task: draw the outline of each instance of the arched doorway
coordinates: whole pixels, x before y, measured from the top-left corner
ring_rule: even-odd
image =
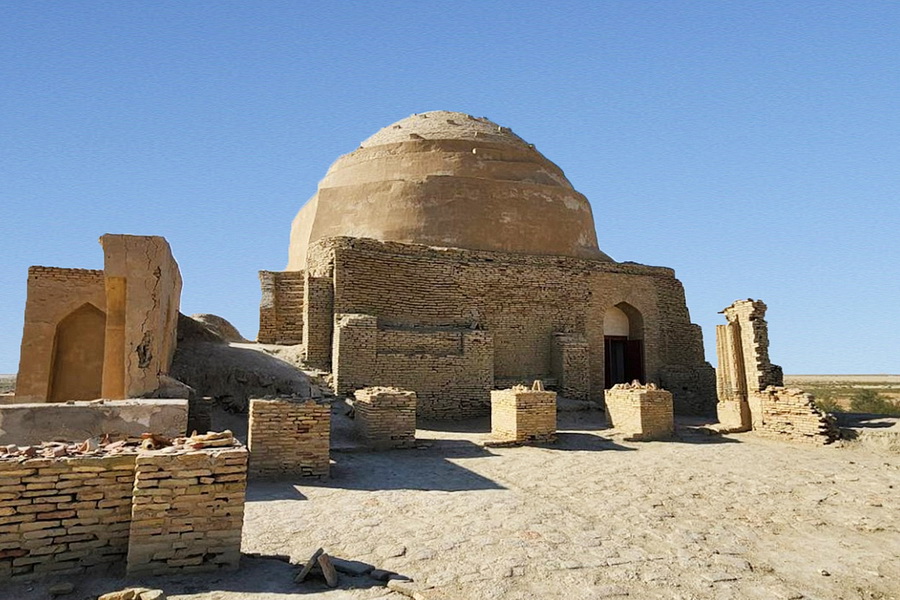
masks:
[[[86,303],[62,319],[57,326],[54,346],[48,402],[62,402],[72,400],[89,400],[101,397],[102,377],[105,337],[105,314],[90,303]]]
[[[626,303],[621,303],[607,309],[604,318],[605,389],[610,389],[614,384],[630,382],[634,380],[645,382],[643,347],[643,320],[638,310]]]

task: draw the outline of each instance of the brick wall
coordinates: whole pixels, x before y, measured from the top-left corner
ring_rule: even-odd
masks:
[[[288,271],[282,272],[260,271],[259,275],[261,287],[260,324],[257,341],[261,343],[297,344],[303,341],[304,293],[305,271]]]
[[[333,307],[334,285],[333,278],[326,276],[314,276],[307,273],[305,280],[304,297],[304,304],[306,313],[303,322],[303,342],[305,346],[307,364],[311,367],[327,371],[332,370],[332,347],[333,323],[335,311]]]
[[[0,460],[0,581],[12,579],[35,579],[58,575],[68,575],[101,569],[124,560],[128,547],[135,455],[127,456],[62,458],[58,459]]]
[[[318,403],[313,400],[303,400],[291,398],[273,399],[250,399],[250,408],[248,445],[250,452],[250,472],[252,476],[267,477],[293,476],[310,477],[327,477],[329,473],[330,431],[331,405]]]
[[[609,423],[616,431],[625,435],[625,439],[640,440],[666,439],[674,436],[674,423],[672,394],[665,390],[658,389],[653,385],[617,384],[607,391],[606,398],[607,416]]]
[[[24,403],[35,402],[46,402],[49,394],[56,330],[60,321],[84,304],[89,303],[100,311],[106,311],[104,276],[103,270],[95,270],[32,266],[28,271],[26,302],[16,389],[16,402]]]
[[[641,315],[644,359],[648,380],[658,382],[665,372],[678,382],[672,389],[676,406],[682,413],[709,413],[715,406],[714,372],[704,359],[700,328],[690,323],[682,286],[670,269],[627,263],[614,263],[567,257],[521,255],[429,247],[353,238],[332,238],[318,241],[309,248],[310,269],[319,275],[332,277],[331,296],[324,300],[336,314],[363,314],[376,316],[381,330],[434,327],[487,330],[493,338],[493,371],[497,380],[527,381],[552,377],[554,333],[563,331],[584,336],[589,348],[590,398],[603,400],[603,319],[607,308],[625,302]],[[317,332],[317,361],[325,355],[321,345],[327,338],[330,352],[333,319],[327,320],[327,335]],[[310,341],[316,329],[325,326],[325,318],[318,318],[319,325],[307,324]],[[380,384],[420,390],[403,383],[372,381],[365,385]],[[427,400],[420,392],[420,406]]]
[[[458,419],[488,414],[490,391],[493,385],[493,347],[491,333],[471,329],[423,327],[379,327],[377,319],[369,315],[339,314],[336,318],[334,349],[335,385],[337,393],[346,394],[363,387],[386,386],[415,391],[418,399],[417,412],[421,418]]]
[[[402,390],[395,388],[374,387],[356,390],[354,406],[356,423],[362,437],[368,445],[377,449],[396,448],[407,448],[415,446],[416,414],[417,397],[415,392]]]
[[[548,442],[556,439],[556,392],[544,391],[541,386],[536,386],[540,389],[530,389],[523,386],[516,386],[509,389],[491,391],[491,441],[502,443]]]
[[[246,449],[237,446],[221,449],[190,450],[169,448],[159,451],[126,451],[116,454],[77,455],[53,458],[0,457],[0,581],[43,578],[96,572],[125,565],[129,574],[160,574],[236,567],[239,556],[246,478]]]
[[[170,454],[156,452],[140,453],[135,462],[134,499],[130,530],[127,570],[129,575],[151,575],[198,572],[220,569],[236,569],[239,563],[247,469],[247,450],[241,447]]]
[[[770,386],[764,390],[751,392],[749,396],[750,409],[753,420],[753,430],[765,435],[795,441],[807,442],[817,444],[827,444],[837,439],[840,434],[833,418],[816,408],[813,395],[799,389]]]
[[[580,400],[588,400],[590,396],[590,357],[589,346],[584,336],[578,334],[554,333],[552,358],[553,364],[552,372],[557,381],[559,393],[566,398]]]

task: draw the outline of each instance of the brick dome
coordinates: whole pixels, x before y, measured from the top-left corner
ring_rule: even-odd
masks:
[[[292,224],[287,270],[305,270],[308,244],[324,237],[347,236],[436,246],[544,255],[559,255],[612,260],[598,249],[591,208],[585,197],[574,190],[562,171],[509,129],[486,119],[450,111],[436,111],[410,116],[373,134],[355,151],[339,158],[329,169],[313,197],[301,209]]]

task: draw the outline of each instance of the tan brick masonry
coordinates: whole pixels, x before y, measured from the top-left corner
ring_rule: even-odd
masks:
[[[37,579],[102,571],[127,562],[128,574],[156,574],[199,571],[237,567],[239,557],[246,481],[246,448],[237,446],[196,450],[170,447],[157,451],[127,451],[109,455],[86,455],[46,458],[3,457],[0,461],[0,581]]]
[[[315,401],[290,398],[272,399],[251,399],[250,408],[248,444],[250,452],[250,476],[267,477],[295,476],[308,477],[327,477],[329,473],[330,425],[331,409],[328,404],[320,404]]]
[[[138,455],[135,464],[134,500],[131,521],[127,568],[129,575],[153,575],[237,568],[239,563],[247,468],[247,450],[241,446],[232,448],[203,450],[179,454],[149,452]]]
[[[671,393],[665,390],[657,389],[655,385],[625,384],[618,384],[606,392],[606,402],[607,418],[611,426],[631,440],[642,441],[671,438],[674,434],[673,402]]]
[[[395,388],[374,387],[356,390],[354,406],[356,423],[363,438],[369,446],[379,449],[390,448],[406,448],[415,446],[416,412],[416,393]]]
[[[491,392],[491,415],[492,441],[499,443],[526,443],[555,441],[556,437],[556,393],[544,390],[540,382],[536,381],[532,389],[521,386],[503,390],[495,390]]]

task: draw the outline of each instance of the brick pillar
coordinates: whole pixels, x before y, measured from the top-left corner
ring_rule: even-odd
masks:
[[[329,473],[330,431],[331,408],[329,404],[320,404],[312,400],[283,398],[279,399],[250,399],[249,431],[250,475],[261,477],[276,477],[288,475],[306,477],[327,477]]]
[[[535,382],[535,386],[531,389],[519,385],[509,389],[491,391],[491,409],[492,441],[496,444],[513,443],[517,444],[554,441],[556,437],[556,392],[544,391],[540,382]]]
[[[611,389],[606,391],[606,401],[607,417],[611,425],[628,439],[641,441],[671,438],[674,434],[673,395],[665,390],[657,389],[654,384],[643,385],[623,384],[615,384]]]
[[[417,397],[415,392],[401,390],[396,388],[374,387],[356,390],[354,406],[356,423],[366,443],[376,449],[397,448],[408,448],[415,446],[416,412]]]
[[[303,341],[306,347],[306,359],[309,366],[320,370],[331,371],[334,291],[332,278],[326,277],[316,277],[306,274],[305,281],[303,304],[305,313],[303,321]]]
[[[374,384],[376,377],[376,357],[378,330],[376,316],[358,314],[335,314],[335,323],[332,360],[335,392],[339,394],[348,394],[359,388]]]

